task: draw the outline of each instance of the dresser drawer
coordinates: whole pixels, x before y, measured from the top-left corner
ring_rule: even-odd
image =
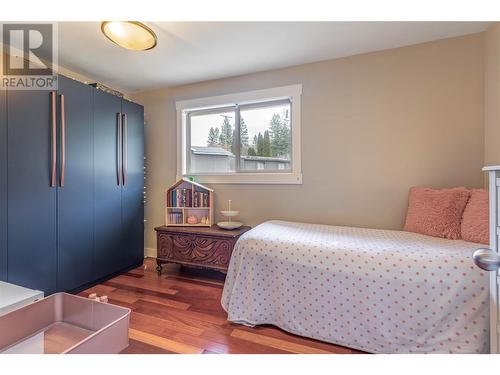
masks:
[[[206,237],[191,235],[160,235],[160,241],[159,256],[168,261],[173,261],[194,264],[198,264],[216,266],[227,269],[231,255],[233,242],[229,240],[220,238]]]

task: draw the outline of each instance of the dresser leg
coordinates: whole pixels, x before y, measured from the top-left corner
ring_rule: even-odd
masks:
[[[156,263],[157,262],[156,272],[157,270],[158,275],[161,275],[162,271],[162,263],[161,261],[157,259]]]

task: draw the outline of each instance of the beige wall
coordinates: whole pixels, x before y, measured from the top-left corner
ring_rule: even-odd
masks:
[[[241,210],[243,220],[252,225],[271,219],[283,219],[309,222],[397,229],[402,227],[406,210],[408,188],[413,185],[444,187],[456,186],[481,187],[484,150],[483,101],[484,88],[483,49],[483,33],[396,49],[248,75],[136,94],[133,99],[145,105],[146,121],[147,190],[146,219],[146,248],[156,248],[153,227],[163,224],[163,190],[176,179],[176,126],[175,101],[297,83],[303,83],[302,110],[302,151],[303,185],[212,185],[216,190],[216,208],[221,210],[227,199],[232,199],[235,208]]]
[[[486,165],[496,165],[500,164],[500,23],[488,29],[485,34],[485,127],[485,155],[484,159]]]

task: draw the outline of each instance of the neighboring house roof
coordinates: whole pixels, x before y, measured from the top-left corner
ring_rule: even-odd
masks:
[[[191,151],[193,154],[206,155],[210,155],[229,156],[234,156],[231,152],[219,147],[213,147],[195,146],[191,146]]]
[[[241,156],[241,158],[245,160],[260,161],[266,161],[285,162],[290,162],[290,160],[282,158],[277,157],[273,157],[255,156]]]
[[[225,156],[234,156],[234,154],[220,147],[191,146],[191,152],[196,155],[204,155]],[[241,158],[245,160],[260,161],[270,161],[286,163],[290,162],[290,160],[283,158],[275,157],[253,156],[242,156]]]

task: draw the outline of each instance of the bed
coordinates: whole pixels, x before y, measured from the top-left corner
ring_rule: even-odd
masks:
[[[228,320],[249,326],[271,324],[295,334],[373,353],[487,353],[489,349],[489,331],[488,274],[473,265],[471,254],[480,245],[464,241],[436,238],[409,232],[275,221],[270,221],[259,225],[241,237],[234,248],[222,297],[222,305],[228,314]]]

